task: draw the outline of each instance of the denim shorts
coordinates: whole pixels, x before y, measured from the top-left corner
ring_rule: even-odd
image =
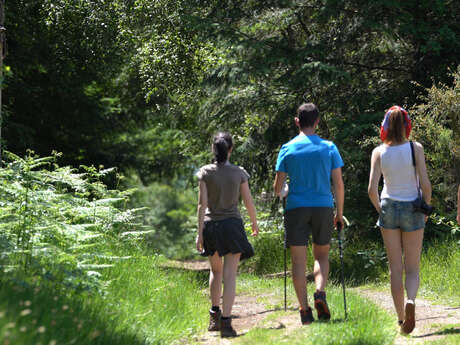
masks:
[[[424,228],[425,226],[424,214],[419,212],[414,212],[414,208],[411,201],[398,201],[386,198],[381,200],[380,207],[381,205],[381,212],[378,220],[377,225],[385,229],[400,229],[404,232],[409,232]]]

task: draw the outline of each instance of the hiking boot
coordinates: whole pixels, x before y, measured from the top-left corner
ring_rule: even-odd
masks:
[[[317,314],[319,320],[326,321],[330,320],[331,315],[328,306],[326,299],[326,293],[323,291],[318,291],[314,293],[314,303]]]
[[[412,332],[415,326],[415,305],[413,301],[409,300],[406,304],[405,309],[405,319],[401,327],[401,331],[406,334],[408,334]]]
[[[208,331],[219,331],[220,329],[220,325],[219,321],[221,316],[221,311],[215,311],[211,310],[209,311],[210,317],[209,322]]]
[[[231,318],[225,319],[220,318],[220,333],[222,338],[227,337],[236,337],[237,335],[236,331],[233,328],[231,324]]]
[[[312,309],[309,307],[308,306],[306,310],[300,309],[300,313],[301,321],[302,325],[307,325],[311,324],[314,320],[312,312]]]

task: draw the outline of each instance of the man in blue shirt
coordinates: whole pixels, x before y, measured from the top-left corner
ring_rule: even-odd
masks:
[[[343,227],[344,188],[341,169],[343,162],[337,148],[334,143],[325,140],[316,135],[315,131],[319,122],[319,111],[312,102],[299,106],[295,120],[300,134],[282,146],[278,156],[274,186],[276,195],[283,197],[287,196],[287,201],[284,219],[286,242],[286,246],[290,248],[292,261],[292,274],[294,286],[300,306],[301,324],[309,324],[314,321],[311,309],[308,304],[306,285],[306,248],[310,234],[312,234],[312,247],[314,259],[314,273],[316,289],[314,296],[318,319],[323,320],[330,320],[330,313],[326,300],[325,288],[329,271],[329,257],[330,241],[334,225],[340,222]],[[334,216],[334,202],[331,190],[331,178],[335,199],[336,208]],[[289,176],[289,187],[284,183]]]

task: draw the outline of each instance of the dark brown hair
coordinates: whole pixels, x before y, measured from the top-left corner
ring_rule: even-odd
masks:
[[[389,119],[388,126],[388,133],[384,143],[403,143],[405,140],[405,125],[404,114],[399,110],[393,110],[389,116],[388,121]]]
[[[214,155],[215,161],[218,163],[222,163],[226,161],[228,156],[228,152],[233,145],[232,141],[232,137],[230,133],[224,132],[219,132],[214,136],[213,140],[213,144],[212,147]]]
[[[299,124],[301,129],[309,127],[313,127],[314,123],[318,119],[319,115],[319,111],[315,104],[311,103],[304,103],[298,108],[297,113],[299,120]]]

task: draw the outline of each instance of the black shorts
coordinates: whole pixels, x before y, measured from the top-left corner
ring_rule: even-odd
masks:
[[[255,254],[252,246],[249,242],[247,238],[242,220],[238,218],[227,218],[227,219],[216,221],[207,221],[204,223],[203,236],[204,256],[212,256],[217,251],[221,257],[229,253],[241,253],[241,260],[252,257]]]
[[[312,236],[312,243],[319,245],[326,245],[330,243],[333,229],[333,209],[329,207],[301,207],[288,210],[285,213],[284,219],[286,247],[295,246],[307,246],[310,233]]]

